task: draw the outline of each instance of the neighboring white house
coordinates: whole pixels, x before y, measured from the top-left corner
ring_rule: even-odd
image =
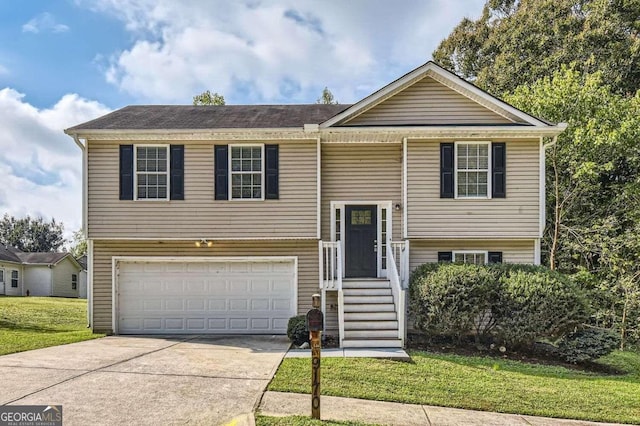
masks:
[[[88,256],[84,255],[76,259],[82,269],[79,276],[79,292],[78,297],[85,299],[87,298],[87,257]]]
[[[14,248],[4,246],[0,246],[0,294],[16,296],[43,296],[80,297],[80,275],[83,269],[76,259],[69,253],[42,252],[38,253],[26,253]]]

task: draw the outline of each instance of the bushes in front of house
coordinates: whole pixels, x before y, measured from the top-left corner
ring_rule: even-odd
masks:
[[[300,346],[306,342],[307,344],[309,341],[309,331],[306,322],[306,317],[303,315],[299,315],[290,318],[288,322],[287,331],[287,336],[295,346]]]
[[[432,338],[448,338],[460,342],[465,338],[472,336],[478,341],[497,343],[511,349],[532,351],[536,342],[542,341],[553,342],[556,354],[569,362],[583,362],[609,353],[615,346],[610,334],[584,330],[580,326],[587,320],[590,307],[585,291],[569,277],[541,266],[508,264],[480,265],[442,263],[422,265],[413,272],[410,282],[410,312],[415,328]]]

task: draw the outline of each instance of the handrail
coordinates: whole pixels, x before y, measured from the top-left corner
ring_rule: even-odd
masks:
[[[404,241],[392,241],[389,252],[392,253],[395,264],[398,271],[399,278],[403,289],[407,289],[409,280],[409,240]]]
[[[393,243],[388,243],[387,252],[388,259],[387,266],[387,276],[390,282],[397,314],[398,326],[398,337],[401,341],[402,346],[404,347],[405,339],[405,304],[406,292],[403,287],[401,281],[393,251],[392,249]]]
[[[319,288],[326,290],[342,290],[342,285],[343,266],[342,263],[342,249],[340,241],[334,242],[329,242],[319,241],[319,273],[320,277],[319,284]]]

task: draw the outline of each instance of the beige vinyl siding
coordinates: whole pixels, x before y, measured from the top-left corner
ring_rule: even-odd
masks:
[[[93,326],[95,331],[106,332],[112,332],[112,256],[223,256],[227,257],[240,256],[298,256],[298,314],[304,314],[311,308],[311,295],[319,291],[318,286],[319,275],[318,266],[318,245],[316,241],[254,241],[232,242],[215,242],[212,248],[196,248],[193,242],[123,241],[105,241],[95,240],[94,245],[93,292],[94,314]]]
[[[486,199],[440,199],[440,142],[455,142],[454,141],[408,141],[408,207],[408,238],[539,238],[539,140],[506,140],[506,198]]]
[[[210,141],[185,141],[185,174],[184,178],[185,200],[163,201],[119,201],[119,142],[90,140],[88,146],[89,177],[88,220],[89,238],[223,238],[232,239],[271,238],[317,238],[317,143],[313,141],[290,141],[266,142],[279,144],[279,199],[259,201],[214,201],[214,143]]]
[[[322,239],[327,241],[331,239],[330,232],[331,222],[330,217],[331,201],[389,201],[402,204],[402,144],[323,144],[322,149],[321,193],[322,197]],[[402,219],[401,212],[393,210],[392,216],[393,234],[393,239],[401,239]]]
[[[62,297],[78,297],[79,278],[80,270],[68,257],[52,267],[52,295]],[[72,274],[76,274],[78,278],[77,283],[78,285],[76,289],[72,289]]]
[[[535,240],[488,240],[484,241],[472,240],[411,240],[410,245],[410,269],[412,270],[424,263],[432,263],[437,262],[437,255],[439,251],[457,251],[466,250],[489,251],[499,251],[503,253],[503,263],[516,263],[533,264],[535,253]]]
[[[435,125],[458,124],[507,124],[513,122],[503,116],[496,113],[429,77],[425,77],[407,88],[345,123],[345,125],[388,125]]]

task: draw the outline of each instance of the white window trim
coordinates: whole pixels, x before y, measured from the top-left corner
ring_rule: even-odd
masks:
[[[457,254],[473,254],[475,255],[480,254],[484,254],[484,258],[485,260],[484,264],[488,264],[489,262],[488,255],[489,251],[477,250],[454,250],[456,251],[452,251],[452,262],[455,263],[455,258]]]
[[[330,241],[336,242],[336,210],[340,210],[341,217],[339,234],[340,233],[343,244],[342,249],[342,261],[344,266],[346,259],[346,252],[344,244],[345,230],[345,214],[347,205],[377,205],[377,233],[376,238],[378,242],[377,259],[377,273],[379,278],[385,278],[387,273],[386,269],[382,269],[382,252],[380,242],[382,238],[381,226],[382,218],[382,209],[387,208],[387,242],[391,242],[393,237],[392,233],[393,209],[393,205],[392,201],[330,201]],[[343,278],[345,271],[343,268]]]
[[[11,270],[10,279],[9,283],[11,288],[16,288],[16,289],[20,287],[20,274],[18,270]],[[16,286],[13,286],[13,282],[15,278],[16,284]],[[16,278],[13,277],[13,273],[15,272],[16,276]]]
[[[490,199],[492,198],[492,141],[456,141],[454,144],[454,199],[467,200]],[[488,157],[487,180],[487,196],[458,196],[458,148],[459,144],[476,145],[488,145]]]
[[[171,153],[170,145],[162,144],[137,144],[139,145],[134,145],[133,168],[134,175],[133,179],[134,191],[134,200],[137,201],[161,202],[170,201],[170,169],[171,161],[170,157]],[[137,158],[137,151],[138,147],[142,148],[153,147],[165,148],[167,152],[167,168],[166,172],[167,178],[167,193],[166,198],[138,198],[138,181]],[[160,174],[160,171],[155,173]]]
[[[231,144],[227,146],[229,150],[228,155],[228,197],[229,201],[249,202],[264,201],[266,189],[265,186],[265,144]],[[261,147],[261,198],[234,198],[232,191],[232,149],[235,147]]]

